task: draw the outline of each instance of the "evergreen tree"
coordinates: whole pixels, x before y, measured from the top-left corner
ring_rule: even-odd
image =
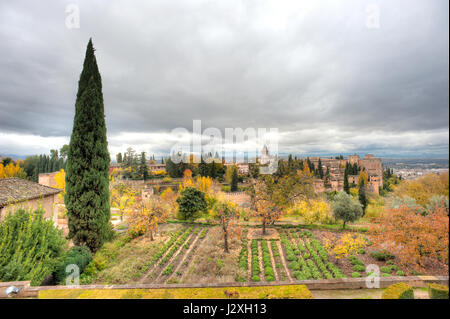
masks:
[[[323,171],[321,159],[319,157],[318,166],[318,172],[320,179],[323,179],[324,176],[324,172]]]
[[[72,134],[70,141],[67,163],[65,204],[67,209],[69,233],[68,237],[72,239],[75,245],[85,245],[94,251],[100,248],[104,242],[110,238],[112,231],[110,225],[109,185],[109,170],[110,156],[108,151],[101,79],[97,64],[91,39],[90,38],[87,48],[83,68],[78,85],[78,89],[75,107],[75,114]]]
[[[232,177],[230,190],[231,192],[235,192],[238,191],[238,176],[237,167],[233,167]]]
[[[201,156],[201,160],[199,164],[198,169],[199,175],[206,177],[209,175],[208,172],[208,167],[204,160],[203,161],[203,156]]]
[[[357,163],[354,163],[352,169],[352,175],[358,175],[358,170]]]
[[[366,208],[368,204],[368,200],[366,194],[366,188],[364,179],[361,179],[361,182],[359,187],[358,194],[359,202],[360,202],[362,206],[363,216],[364,216]]]
[[[149,177],[148,169],[147,164],[146,156],[145,152],[142,152],[140,158],[139,172],[143,180],[146,181]]]
[[[344,191],[348,194],[350,194],[350,189],[348,179],[348,165],[345,169],[344,178]]]
[[[116,157],[117,162],[118,164],[122,163],[122,153],[119,152]]]
[[[289,154],[288,161],[288,168],[289,174],[293,169],[293,161],[292,156],[293,155]]]
[[[216,179],[216,165],[214,160],[212,160],[210,164],[210,172],[209,176],[214,179],[215,177]]]

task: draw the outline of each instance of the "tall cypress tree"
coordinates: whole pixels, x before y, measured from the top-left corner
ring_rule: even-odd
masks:
[[[87,48],[82,72],[79,79],[77,96],[75,106],[75,114],[72,134],[70,141],[66,169],[66,189],[65,202],[68,218],[69,236],[76,245],[85,245],[95,252],[111,235],[110,218],[109,191],[109,178],[108,180],[110,157],[107,146],[106,127],[105,120],[101,78],[98,68],[91,39],[90,38]]]
[[[233,167],[232,177],[230,190],[231,192],[235,192],[238,191],[238,171],[237,167]]]
[[[348,165],[345,169],[344,178],[344,191],[348,194],[350,194],[350,189],[348,179]]]
[[[368,200],[366,194],[366,188],[364,179],[361,179],[361,182],[358,193],[359,202],[361,203],[363,212],[363,216],[365,215],[365,211],[368,204]]]

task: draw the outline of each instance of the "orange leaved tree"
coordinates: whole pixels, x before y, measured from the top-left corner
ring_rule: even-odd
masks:
[[[234,203],[226,202],[224,203],[218,203],[214,210],[216,220],[218,221],[221,227],[223,237],[224,241],[224,252],[229,254],[229,238],[240,233],[240,229],[237,223],[239,215]]]
[[[129,225],[129,230],[134,233],[141,234],[145,234],[149,232],[150,240],[154,241],[154,235],[157,231],[159,223],[164,223],[168,216],[168,211],[166,207],[162,204],[159,198],[154,197],[150,199],[141,200],[136,203],[135,207],[128,212],[129,217],[128,221]]]
[[[404,266],[408,265],[417,270],[425,270],[426,261],[434,260],[438,260],[448,267],[449,249],[449,219],[444,207],[438,207],[425,216],[417,213],[412,209],[404,205],[399,208],[390,210],[376,221],[370,228],[371,238],[375,248],[381,249],[397,257]]]
[[[262,232],[265,236],[266,232],[266,226],[273,223],[280,218],[281,212],[279,208],[276,204],[274,199],[274,195],[276,187],[273,180],[272,176],[266,176],[255,182],[251,196],[254,210],[253,215],[257,217],[261,221],[262,225]]]

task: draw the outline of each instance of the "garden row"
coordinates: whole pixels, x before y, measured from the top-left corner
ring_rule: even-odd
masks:
[[[150,262],[141,269],[141,274],[147,273],[141,281],[147,283],[158,281],[165,281],[174,271],[180,260],[185,260],[184,255],[187,251],[192,252],[194,249],[188,250],[194,241],[197,242],[205,237],[208,228],[196,227],[185,227],[172,234],[170,238],[156,254],[154,254]]]
[[[315,239],[312,233],[308,231],[303,231],[296,229],[290,229],[289,231],[281,230],[280,235],[282,245],[285,252],[285,256],[288,263],[288,268],[292,271],[292,276],[299,280],[303,280],[314,279],[318,280],[322,279],[343,278],[345,277],[341,270],[335,265],[329,261],[328,252],[317,239]]]

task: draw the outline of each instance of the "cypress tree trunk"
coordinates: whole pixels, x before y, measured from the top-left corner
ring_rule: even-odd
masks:
[[[66,187],[65,204],[67,209],[69,234],[75,245],[85,245],[95,252],[111,234],[109,195],[109,169],[110,157],[107,146],[107,141],[101,78],[98,68],[91,39],[90,39],[87,48],[83,68],[78,85],[78,90],[75,107],[75,114],[73,127],[66,164]]]

